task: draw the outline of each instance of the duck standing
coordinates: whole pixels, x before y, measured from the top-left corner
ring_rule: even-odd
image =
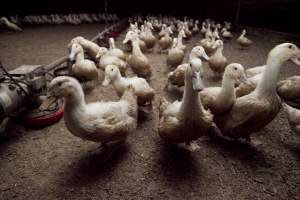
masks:
[[[281,101],[276,91],[276,84],[279,78],[280,68],[284,62],[290,59],[296,63],[300,64],[300,51],[297,46],[291,43],[284,43],[274,47],[269,53],[266,66],[258,85],[254,91],[247,95],[237,99],[230,112],[222,116],[215,116],[215,122],[223,135],[232,138],[243,138],[249,141],[252,133],[257,131],[264,127],[268,124],[276,117],[282,106]]]

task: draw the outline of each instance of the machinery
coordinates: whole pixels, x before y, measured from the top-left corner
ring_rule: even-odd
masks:
[[[47,84],[53,78],[58,75],[69,75],[68,70],[68,61],[67,57],[63,57],[45,66],[39,65],[23,65],[11,71],[7,71],[0,62],[0,125],[4,119],[22,115],[22,121],[31,126],[44,126],[52,124],[60,119],[63,115],[63,104],[62,100],[58,100],[46,106],[46,107],[42,104],[43,100],[43,96],[45,97],[47,93]],[[107,46],[108,38],[111,37],[117,37],[119,32],[126,27],[125,19],[121,21],[105,29],[105,30],[98,34],[91,40],[97,43],[101,46]]]

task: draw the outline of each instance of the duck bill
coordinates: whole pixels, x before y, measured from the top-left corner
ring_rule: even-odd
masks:
[[[200,74],[197,74],[195,78],[194,76],[192,79],[193,89],[198,92],[202,91],[204,88],[204,87],[201,77],[200,79]]]
[[[299,53],[296,55],[298,56],[296,56],[291,59],[294,64],[295,62],[295,64],[300,66],[300,59],[299,61],[300,55],[300,50]]]
[[[105,86],[109,85],[111,81],[109,77],[107,76],[105,76],[105,78],[103,82],[102,83],[103,86]]]
[[[69,61],[74,62],[75,60],[76,53],[72,52],[71,52],[69,56]]]
[[[209,58],[205,51],[204,51],[202,55],[202,58],[206,61],[210,60],[209,59]]]
[[[126,38],[123,40],[123,44],[125,44],[129,41],[128,38]]]

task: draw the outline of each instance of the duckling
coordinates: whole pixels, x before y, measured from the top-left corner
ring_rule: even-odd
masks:
[[[300,76],[293,76],[278,82],[277,87],[277,92],[280,97],[285,100],[291,101],[300,99]],[[299,64],[300,66],[300,63]]]
[[[169,84],[171,84],[175,86],[180,87],[184,86],[184,78],[185,70],[188,64],[187,63],[179,65],[174,71],[173,71],[168,74],[168,81],[167,88]],[[189,56],[189,60],[193,61],[194,65],[198,67],[202,70],[202,74],[203,73],[202,64],[202,62],[200,58],[207,60],[209,59],[202,46],[195,46],[191,51]]]
[[[224,56],[222,52],[223,52],[223,49],[224,45],[222,40],[217,40],[213,46],[212,48],[216,49],[215,53],[209,58],[208,63],[211,70],[216,73],[223,73],[227,64],[227,60]]]
[[[164,34],[165,33],[163,37],[159,40],[160,51],[162,52],[167,50],[172,44],[172,38],[170,36],[171,33],[173,33],[170,27],[169,27],[165,30]]]
[[[124,44],[128,42],[130,40],[132,44],[133,48],[132,50],[132,54],[128,56],[127,61],[128,63],[131,67],[134,73],[135,73],[139,76],[143,77],[144,78],[150,79],[152,73],[151,70],[151,66],[147,57],[141,52],[139,44],[139,40],[138,36],[135,32],[129,31],[124,41],[123,42]]]
[[[291,130],[292,130],[299,135],[300,135],[300,110],[296,109],[297,108],[292,107],[285,103],[283,103],[283,105],[284,109],[287,114],[289,123]]]
[[[199,97],[199,93],[203,88],[203,84],[201,78],[200,67],[192,61],[191,60],[185,70],[185,83],[184,94],[182,100],[171,103],[165,100],[161,103],[159,108],[160,114],[160,118],[159,127],[158,131],[161,138],[167,142],[178,143],[184,143],[188,145],[191,145],[191,149],[194,150],[198,149],[198,146],[192,142],[208,132],[212,124],[212,116],[210,112],[205,110],[202,105]]]
[[[74,43],[71,47],[71,51],[69,56],[69,60],[73,62],[75,61],[71,68],[71,73],[77,78],[81,80],[88,81],[94,80],[98,80],[98,70],[94,62],[90,60],[84,58],[84,52],[82,46],[76,43]]]
[[[227,64],[225,71],[223,75],[222,86],[220,87],[208,87],[203,89],[200,93],[200,95],[201,101],[205,109],[209,109],[214,115],[218,115],[223,114],[231,109],[236,100],[235,89],[234,87],[236,83],[241,82],[242,82],[246,83],[247,79],[245,74],[244,67],[240,64],[236,63],[232,63],[228,65]]]
[[[108,54],[109,55],[117,57],[123,60],[125,60],[126,59],[126,55],[124,53],[121,49],[116,48],[114,38],[109,38],[109,51],[107,52]]]
[[[97,44],[93,42],[88,40],[81,36],[76,36],[78,37],[73,38],[68,45],[69,49],[75,43],[76,43],[80,44],[90,57],[95,61],[98,59],[96,57],[98,53],[100,48]]]
[[[49,86],[49,93],[56,98],[64,98],[65,100],[64,119],[66,127],[73,135],[81,138],[81,139],[95,142],[99,142],[105,145],[110,142],[119,141],[125,141],[128,134],[137,127],[137,98],[132,87],[128,88],[119,101],[113,102],[95,102],[87,104],[84,99],[84,94],[82,88],[77,80],[71,77],[59,76],[52,80]]]
[[[247,30],[243,29],[242,33],[236,41],[237,41],[237,42],[241,47],[241,49],[243,49],[247,47],[248,47],[253,44],[253,41],[249,39],[246,37],[245,38],[246,31]]]
[[[23,30],[17,25],[11,22],[5,17],[1,17],[0,19],[0,23],[2,23],[6,25],[9,30],[16,32],[22,32]]]
[[[117,66],[112,65],[108,65],[105,70],[105,78],[102,84],[106,86],[107,85],[111,83],[112,83],[117,92],[119,96],[122,96],[124,92],[129,85],[133,85],[134,91],[137,96],[138,104],[142,106],[148,104],[152,105],[152,101],[154,97],[154,89],[150,87],[148,83],[144,78],[136,77],[122,77],[119,70]]]
[[[221,31],[222,35],[223,38],[228,40],[233,38],[233,36],[231,32],[229,31],[224,27]]]
[[[250,135],[254,132],[259,130],[264,127],[276,117],[282,106],[280,99],[276,92],[276,84],[279,78],[280,69],[283,63],[290,59],[300,63],[300,51],[297,46],[291,43],[284,43],[274,47],[270,52],[267,59],[265,71],[264,71],[256,89],[248,95],[238,98],[230,111],[224,115],[220,116],[215,116],[215,121],[222,135],[232,138],[243,138],[250,142]]]
[[[96,59],[98,59],[98,65],[104,72],[107,65],[114,65],[118,66],[122,74],[125,75],[125,74],[127,67],[127,63],[119,58],[115,56],[112,56],[111,53],[109,53],[108,49],[104,47],[100,47],[98,52],[96,56]]]
[[[183,62],[184,56],[184,52],[178,45],[177,39],[175,37],[173,40],[173,44],[171,49],[168,51],[167,60],[167,65],[173,68],[174,67],[179,65]]]

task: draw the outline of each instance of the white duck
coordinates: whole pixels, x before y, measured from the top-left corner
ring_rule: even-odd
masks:
[[[78,37],[73,38],[70,42],[68,46],[69,48],[75,43],[76,43],[80,44],[87,53],[91,58],[92,59],[95,61],[97,60],[96,55],[97,57],[97,53],[98,53],[100,48],[97,44],[93,42],[88,40],[81,36],[76,36]]]
[[[0,19],[0,23],[2,23],[6,25],[9,30],[16,32],[22,32],[23,30],[17,25],[11,22],[5,17],[1,17]]]
[[[129,41],[131,41],[132,45],[132,54],[128,56],[127,61],[130,66],[135,73],[139,76],[149,79],[150,79],[152,73],[151,68],[151,66],[148,59],[142,52],[139,45],[139,38],[137,33],[132,31],[129,31],[126,36],[126,37],[123,42],[124,44],[128,42]]]
[[[235,89],[235,84],[242,82],[246,83],[247,79],[245,74],[244,67],[240,64],[236,63],[232,63],[228,65],[227,64],[224,74],[223,73],[222,86],[220,87],[208,87],[203,89],[200,93],[201,101],[203,104],[204,108],[209,109],[214,115],[218,115],[223,114],[231,109],[236,100]]]
[[[253,41],[249,39],[245,36],[246,32],[246,31],[247,30],[243,29],[242,33],[237,40],[236,40],[239,45],[240,45],[242,49],[249,46],[253,44]]]
[[[119,96],[122,96],[125,91],[128,87],[130,84],[134,89],[134,91],[137,96],[139,105],[145,105],[147,104],[152,105],[152,101],[154,97],[154,89],[150,87],[150,86],[147,81],[143,78],[137,77],[122,77],[122,76],[117,66],[112,65],[108,65],[106,68],[105,73],[105,78],[102,84],[106,86],[107,85],[111,83],[112,83],[117,92]]]
[[[182,29],[178,32],[177,43],[178,48],[181,48],[184,52],[186,49],[186,45],[183,44],[183,38],[187,37],[186,36],[185,33],[183,29]]]
[[[75,61],[71,68],[71,73],[77,78],[84,81],[98,80],[98,70],[94,62],[90,60],[84,58],[84,53],[83,49],[80,44],[75,43],[71,46],[71,50],[69,56],[69,60],[73,62]]]
[[[168,74],[168,81],[167,88],[169,84],[171,84],[178,87],[184,86],[184,80],[185,80],[184,76],[186,68],[188,65],[188,63],[184,63],[184,64],[179,65],[176,69]],[[201,58],[208,60],[209,58],[205,52],[204,48],[201,46],[195,46],[191,51],[189,55],[189,60],[192,60],[194,65],[201,70],[201,74],[204,73]]]
[[[179,65],[183,62],[184,58],[184,52],[178,45],[178,41],[175,37],[173,40],[173,44],[171,48],[168,52],[167,59],[167,65],[171,67],[175,67]]]
[[[289,43],[284,43],[274,47],[269,53],[265,70],[255,90],[248,95],[238,98],[230,111],[230,112],[220,117],[215,115],[215,122],[223,135],[233,138],[245,138],[246,140],[250,140],[250,135],[254,132],[259,130],[264,127],[276,117],[281,108],[281,100],[277,94],[276,89],[276,84],[279,78],[280,70],[283,63],[290,59],[300,65],[300,51],[296,45]]]
[[[100,47],[98,52],[96,56],[96,59],[100,60],[99,61],[98,65],[104,72],[107,65],[114,65],[118,66],[122,74],[125,74],[125,72],[127,68],[127,63],[123,60],[115,56],[112,56],[108,49],[104,47]]]
[[[192,150],[196,150],[198,148],[197,144],[193,143],[192,142],[208,132],[212,124],[212,116],[209,112],[204,109],[202,105],[199,97],[199,93],[203,88],[201,77],[200,68],[198,65],[191,60],[185,70],[185,84],[184,93],[182,101],[176,101],[172,103],[165,100],[161,103],[160,107],[160,111],[159,134],[162,139],[168,142],[180,143],[184,143],[188,145]]]
[[[209,58],[208,63],[211,70],[216,73],[219,74],[223,73],[227,64],[227,59],[223,54],[223,52],[224,44],[222,40],[217,40],[212,47],[214,49],[216,49],[213,55]]]
[[[114,38],[109,38],[109,51],[107,52],[108,54],[109,55],[117,57],[123,60],[127,59],[126,58],[126,56],[122,50],[118,48],[116,48]]]
[[[231,32],[229,31],[224,27],[221,31],[222,37],[229,40],[229,39],[233,38],[233,36]]]
[[[52,80],[49,86],[49,93],[56,98],[64,98],[65,100],[64,120],[67,128],[73,135],[89,141],[100,142],[104,147],[107,143],[116,141],[121,142],[125,140],[129,132],[135,129],[137,125],[137,100],[132,88],[127,89],[119,101],[113,102],[97,102],[86,104],[83,91],[78,81],[72,77],[60,76]]]

